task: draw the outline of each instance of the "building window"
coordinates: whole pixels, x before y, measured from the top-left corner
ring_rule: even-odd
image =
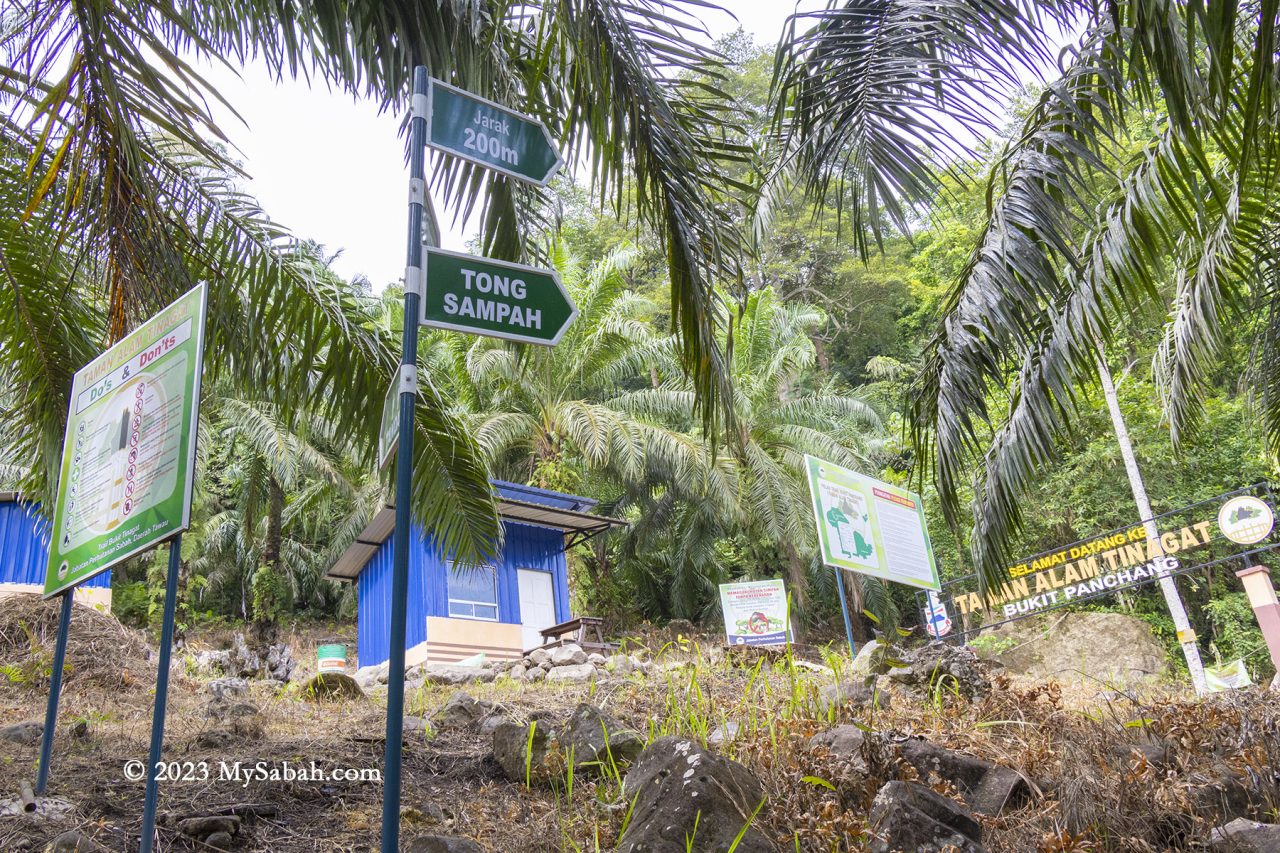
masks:
[[[494,621],[498,621],[497,590],[496,572],[493,566],[474,567],[466,566],[456,566],[451,561],[447,566],[448,599],[449,617],[456,617]]]

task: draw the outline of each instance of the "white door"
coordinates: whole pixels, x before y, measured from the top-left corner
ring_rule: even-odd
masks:
[[[551,573],[543,571],[524,569],[518,569],[518,584],[524,648],[526,651],[542,644],[541,630],[556,624],[556,616],[553,581]]]

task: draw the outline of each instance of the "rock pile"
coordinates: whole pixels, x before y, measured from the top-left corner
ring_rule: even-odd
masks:
[[[864,645],[852,663],[851,672],[854,684],[860,683],[878,688],[878,694],[884,694],[889,683],[896,683],[918,694],[929,696],[935,691],[954,692],[970,700],[985,696],[991,688],[986,665],[971,648],[938,641],[910,650],[898,650],[876,640]],[[860,692],[850,686],[843,691],[851,696]]]
[[[228,649],[201,651],[195,657],[198,668],[203,672],[243,678],[262,678],[285,682],[290,679],[297,665],[286,642],[271,642],[256,651],[250,648],[243,632],[233,635],[232,647]]]
[[[652,664],[633,655],[615,654],[609,657],[596,653],[587,654],[578,644],[567,644],[550,649],[538,648],[531,651],[522,660],[488,663],[478,666],[464,666],[440,664],[416,664],[406,668],[406,686],[418,687],[424,684],[443,685],[460,685],[493,682],[499,675],[521,682],[586,682],[609,675],[624,676],[637,672],[646,674],[651,671]],[[354,678],[364,690],[369,690],[379,684],[387,684],[389,667],[384,663],[377,666],[360,668]]]

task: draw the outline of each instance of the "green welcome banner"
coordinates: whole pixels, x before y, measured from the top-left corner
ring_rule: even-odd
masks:
[[[828,462],[806,455],[805,462],[814,508],[819,541],[824,563],[833,567],[846,569],[921,588],[940,590],[939,577],[923,513],[923,504],[919,495]]]
[[[54,596],[169,538],[188,528],[194,469],[206,309],[206,290],[202,284],[184,295],[74,375],[45,580],[45,597]]]

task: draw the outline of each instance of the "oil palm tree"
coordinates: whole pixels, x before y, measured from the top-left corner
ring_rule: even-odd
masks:
[[[620,201],[624,181],[634,181],[637,210],[663,239],[671,265],[673,305],[685,364],[695,375],[710,418],[726,388],[722,360],[715,346],[724,315],[714,284],[737,275],[736,235],[716,161],[746,156],[724,139],[733,116],[712,97],[719,58],[703,44],[699,20],[675,0],[565,0],[537,4],[424,2],[229,2],[154,4],[133,0],[36,0],[6,10],[0,25],[0,228],[5,238],[4,378],[25,389],[19,399],[5,402],[6,431],[33,462],[25,487],[39,497],[50,490],[70,373],[96,351],[198,280],[211,282],[210,366],[254,399],[273,399],[287,418],[315,399],[338,430],[358,436],[367,459],[374,454],[377,407],[395,364],[395,344],[371,326],[359,296],[321,276],[310,259],[297,257],[290,236],[234,189],[234,166],[208,105],[222,98],[198,73],[197,60],[231,64],[260,60],[276,75],[309,75],[403,112],[412,66],[544,119],[565,151],[590,168],[600,198]],[[425,387],[419,414],[423,432],[415,472],[415,510],[454,550],[486,550],[500,532],[478,450],[435,389]],[[514,258],[534,252],[550,199],[497,175],[445,157],[433,172],[457,216],[480,208],[485,251]]]
[[[862,235],[875,236],[890,223],[903,227],[938,188],[943,166],[928,150],[957,151],[954,118],[978,129],[996,118],[983,88],[1046,54],[1064,25],[1080,37],[987,178],[989,220],[968,265],[951,293],[912,401],[913,432],[918,458],[935,481],[949,521],[961,522],[961,489],[974,476],[974,559],[988,582],[1000,582],[1019,521],[1019,499],[1054,457],[1056,443],[1074,420],[1078,389],[1099,379],[1098,349],[1142,309],[1167,317],[1165,336],[1153,366],[1176,443],[1196,428],[1202,385],[1234,332],[1254,342],[1249,378],[1256,386],[1270,446],[1280,442],[1280,290],[1277,286],[1277,126],[1277,44],[1280,7],[1275,2],[1207,4],[1159,0],[915,4],[890,0],[852,0],[821,14],[817,24],[779,50],[779,117],[790,160],[813,189],[846,188]],[[1010,400],[1004,411],[992,407],[993,396]]]
[[[826,320],[819,308],[779,300],[770,287],[749,294],[733,327],[734,344],[730,361],[732,421],[737,427],[716,446],[725,457],[720,466],[729,466],[735,475],[737,498],[727,514],[688,513],[673,506],[668,509],[680,535],[676,548],[690,564],[708,565],[708,557],[690,546],[740,534],[774,552],[782,562],[799,609],[806,607],[810,571],[818,568],[812,505],[804,469],[804,455],[811,454],[854,469],[869,470],[875,468],[881,422],[872,407],[816,370],[814,334]],[[613,404],[643,417],[675,424],[691,424],[696,394],[680,376],[675,374],[658,386],[638,389],[619,397]],[[881,610],[888,605],[882,588],[870,579],[868,600]],[[865,588],[857,584],[855,594],[861,602]],[[716,530],[714,537],[702,529],[709,524]]]
[[[301,607],[332,608],[341,592],[322,576],[342,549],[353,540],[367,519],[367,507],[381,504],[382,483],[351,452],[352,442],[334,431],[326,419],[313,416],[286,425],[274,404],[218,394],[206,396],[203,416],[211,441],[203,462],[208,472],[205,490],[216,494],[217,513],[199,526],[191,547],[196,555],[193,568],[215,588],[239,598],[240,616],[249,618],[250,591],[255,573],[265,570],[281,580],[287,588],[289,603]]]
[[[440,375],[454,375],[448,391],[468,412],[461,414],[497,474],[552,489],[573,490],[585,473],[600,472],[629,482],[652,476],[683,484],[708,473],[702,442],[688,433],[633,414],[613,403],[623,387],[660,382],[672,375],[683,375],[674,338],[656,332],[653,321],[657,306],[631,288],[631,269],[638,255],[625,247],[586,267],[556,248],[552,259],[581,315],[555,347],[513,346],[489,339],[437,334],[427,346],[432,352],[427,358]]]

